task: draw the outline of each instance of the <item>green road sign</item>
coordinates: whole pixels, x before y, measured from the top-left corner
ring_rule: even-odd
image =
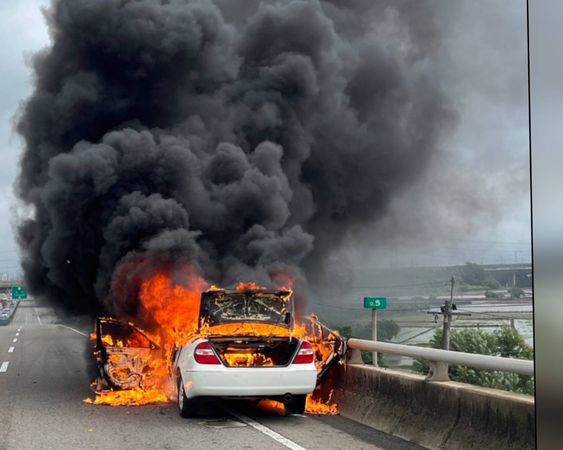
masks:
[[[364,308],[369,309],[387,309],[387,298],[383,297],[364,297]]]
[[[27,293],[26,289],[20,286],[17,286],[12,288],[11,293],[12,299],[18,299],[22,300],[23,299],[27,299]]]

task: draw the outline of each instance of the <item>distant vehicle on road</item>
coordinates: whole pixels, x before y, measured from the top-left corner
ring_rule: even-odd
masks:
[[[11,312],[10,308],[4,308],[0,310],[0,325],[7,325],[10,321],[11,316]]]

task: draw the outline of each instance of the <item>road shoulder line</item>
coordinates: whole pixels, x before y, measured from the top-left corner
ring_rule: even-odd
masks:
[[[57,324],[60,326],[68,329],[83,336],[88,337],[88,335],[87,334],[73,328],[72,327],[60,324]]]
[[[228,413],[250,426],[273,439],[284,446],[293,450],[307,450],[301,446],[280,434],[254,420],[247,416],[229,409]]]

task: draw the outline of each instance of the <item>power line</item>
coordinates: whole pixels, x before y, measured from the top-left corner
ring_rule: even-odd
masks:
[[[361,286],[363,285],[357,286],[352,286],[356,289],[388,289],[408,287],[425,287],[442,286],[446,286],[446,283],[439,281],[441,282],[430,282],[410,284],[397,285],[383,286]]]
[[[339,305],[329,304],[312,301],[310,303],[320,306],[345,310],[350,310],[365,311],[365,309],[364,308],[356,307],[350,307]]]

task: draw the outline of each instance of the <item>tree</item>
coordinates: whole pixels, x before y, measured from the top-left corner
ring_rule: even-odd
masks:
[[[533,350],[524,340],[515,329],[505,325],[493,333],[489,333],[476,329],[453,330],[451,334],[450,346],[451,350],[478,354],[529,359],[533,359]],[[463,366],[449,365],[449,375],[452,380],[471,384],[533,395],[534,391],[534,382],[532,377],[498,371],[478,369]],[[413,365],[414,370],[423,373],[428,373],[428,363],[418,359]],[[435,348],[441,348],[442,331],[437,329],[430,343]]]
[[[369,324],[355,325],[353,328],[349,325],[345,325],[337,328],[341,336],[348,338],[354,337],[355,338],[372,340],[372,326],[370,322]],[[399,334],[400,330],[400,326],[393,320],[379,320],[377,323],[377,339],[380,341],[389,341]]]
[[[352,336],[352,329],[350,325],[345,325],[338,329],[338,332],[339,330],[341,336],[348,339],[349,338]]]
[[[380,341],[389,341],[395,337],[399,333],[400,329],[399,325],[395,321],[391,320],[382,320],[377,322],[377,339]]]
[[[500,287],[500,283],[490,275],[479,265],[471,262],[467,262],[461,270],[461,276],[464,282],[470,285],[481,286],[485,286],[492,289]]]

